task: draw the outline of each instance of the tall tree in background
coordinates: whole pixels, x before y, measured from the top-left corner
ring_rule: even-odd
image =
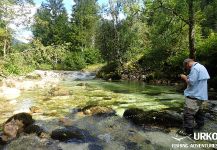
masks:
[[[99,7],[97,3],[97,0],[75,0],[75,5],[73,5],[72,9],[71,28],[71,33],[70,37],[72,45],[72,49],[75,50],[79,50],[83,51],[86,48],[91,48],[95,47],[95,43],[96,31],[99,18],[98,11],[99,11]]]
[[[4,55],[5,57],[10,48],[11,43],[12,39],[12,31],[9,27],[9,24],[13,22],[14,25],[16,25],[25,24],[27,21],[26,15],[27,11],[26,12],[25,7],[29,4],[33,4],[33,0],[1,0],[0,3],[0,40],[1,38],[0,44],[0,48],[2,48],[3,57]],[[23,17],[22,20],[20,20],[18,24],[15,24],[17,23],[13,20],[22,16]]]
[[[133,1],[113,0],[109,0],[109,5],[104,7],[104,14],[110,17],[109,19],[102,19],[99,33],[98,42],[99,47],[104,58],[108,63],[116,63],[121,66],[128,61],[134,59],[140,52],[146,48],[147,35],[145,33],[147,29],[145,24],[140,17],[140,13],[141,9],[140,1]]]
[[[40,8],[38,9],[36,14],[35,17],[35,22],[33,26],[33,33],[35,38],[40,40],[45,46],[52,44],[58,45],[56,44],[61,44],[68,41],[68,35],[69,29],[68,22],[68,18],[66,10],[63,4],[63,0],[47,0],[47,2],[46,3],[42,3]]]
[[[204,17],[204,18],[201,23],[202,29],[202,33],[203,37],[208,37],[210,33],[215,32],[217,32],[217,1],[215,0],[202,0],[201,3],[201,9],[203,13]]]
[[[188,37],[189,53],[189,57],[193,59],[195,59],[195,51],[196,53],[195,46],[195,26],[198,21],[201,20],[197,18],[200,17],[201,11],[199,8],[200,1],[192,0],[178,0],[166,1],[160,0],[157,0],[153,1],[153,3],[154,7],[152,9],[157,11],[159,9],[168,15],[167,16],[168,18],[170,14],[172,18],[173,17],[177,17],[177,18],[188,26]]]

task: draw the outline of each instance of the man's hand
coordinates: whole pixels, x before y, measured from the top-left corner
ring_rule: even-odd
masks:
[[[185,81],[187,83],[188,83],[188,79],[186,75],[182,74],[180,74],[181,79]]]

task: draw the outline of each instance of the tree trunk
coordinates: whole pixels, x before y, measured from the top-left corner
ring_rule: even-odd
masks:
[[[4,58],[6,55],[7,43],[7,39],[5,39],[4,42],[3,54]]]
[[[195,28],[194,30],[195,26],[194,11],[194,7],[193,0],[188,0],[189,10],[188,14],[189,12],[189,58],[196,60],[195,59],[195,50],[196,52],[195,47]]]

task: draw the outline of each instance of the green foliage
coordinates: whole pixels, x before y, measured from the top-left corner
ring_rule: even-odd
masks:
[[[83,69],[86,65],[85,59],[84,58],[83,53],[79,52],[69,52],[66,57],[64,64],[64,69],[67,70],[78,70]]]
[[[102,60],[100,52],[98,49],[91,48],[87,49],[88,48],[84,49],[83,53],[84,53],[83,57],[84,57],[86,64],[96,64],[102,62]]]
[[[35,22],[33,26],[32,27],[35,38],[41,41],[43,45],[47,45],[46,46],[53,44],[55,45],[59,44],[63,44],[63,43],[68,41],[69,26],[67,13],[65,8],[63,4],[63,0],[47,0],[47,2],[46,3],[42,3],[41,6],[37,11],[34,18],[35,18]]]
[[[204,17],[201,23],[203,36],[208,37],[210,33],[215,32],[217,32],[217,27],[216,29],[217,21],[216,17],[217,15],[217,1],[215,0],[202,0],[201,4],[201,8],[203,12],[204,16]]]
[[[217,34],[215,33],[211,33],[209,37],[200,42],[198,46],[198,51],[197,56],[198,60],[205,64],[206,68],[207,68],[209,73],[211,77],[209,85],[212,87],[217,88],[217,67],[216,63],[217,53]]]
[[[2,65],[3,69],[2,67],[3,74],[8,75],[12,74],[16,74],[18,75],[27,73],[34,70],[35,68],[29,64],[26,63],[24,55],[23,55],[20,53],[15,53],[11,54],[4,58],[3,67]]]
[[[217,56],[217,35],[216,33],[212,33],[207,39],[205,39],[199,43],[198,47],[198,51],[197,56],[199,61],[200,61],[207,66],[209,72],[211,76],[212,77],[217,76],[217,64],[216,60]]]
[[[102,78],[106,80],[111,80],[109,79],[116,80],[120,80],[121,78],[122,69],[120,65],[117,63],[114,62],[110,63],[102,67],[100,71],[98,72],[97,77]]]
[[[76,0],[75,3],[72,8],[71,28],[70,39],[72,42],[72,46],[71,44],[72,50],[77,50],[77,51],[81,50],[81,51],[85,49],[86,48],[91,48],[95,47],[94,43],[95,39],[95,36],[97,28],[97,24],[99,19],[98,12],[98,8],[97,1],[95,0],[80,0],[78,1]]]

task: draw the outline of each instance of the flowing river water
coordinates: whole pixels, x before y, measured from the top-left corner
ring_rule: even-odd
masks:
[[[57,147],[50,148],[48,142],[48,146],[37,147],[41,141],[30,136],[13,141],[8,149],[66,149],[64,150],[73,149],[84,150],[89,149],[96,150],[100,149],[115,150],[130,149],[128,150],[153,149],[172,149],[172,144],[183,143],[192,143],[192,140],[187,138],[180,141],[174,138],[178,136],[173,132],[166,133],[164,132],[151,130],[145,131],[135,126],[122,118],[124,111],[129,108],[139,108],[145,110],[154,110],[159,111],[162,109],[182,110],[184,99],[183,95],[175,91],[174,87],[164,86],[158,86],[148,85],[142,82],[125,81],[109,82],[97,79],[92,79],[95,77],[91,74],[86,75],[84,72],[75,72],[71,78],[64,78],[58,85],[43,89],[36,89],[22,92],[20,97],[10,100],[1,99],[0,104],[1,109],[0,122],[1,124],[13,114],[20,112],[28,112],[30,107],[34,107],[38,109],[37,113],[32,114],[34,119],[35,119],[37,124],[43,127],[49,133],[55,129],[61,128],[64,126],[59,122],[59,118],[68,117],[72,120],[72,124],[78,128],[87,130],[92,136],[97,138],[98,140],[90,144],[90,142],[80,143],[73,142],[69,143],[60,142],[56,142]],[[110,107],[116,111],[117,116],[102,118],[96,118],[73,113],[78,109],[89,105],[97,105]]]

